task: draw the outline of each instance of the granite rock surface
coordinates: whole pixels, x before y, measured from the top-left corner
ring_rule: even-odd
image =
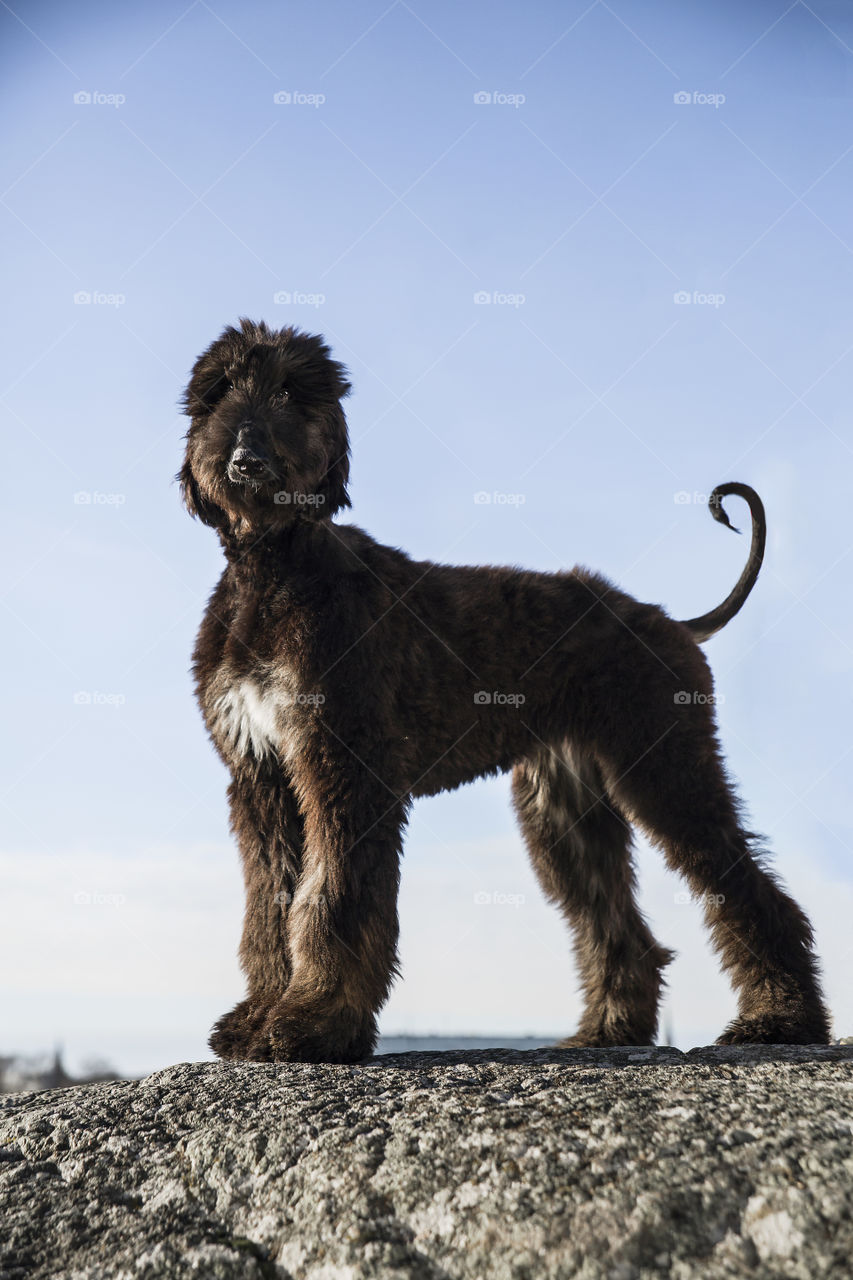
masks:
[[[568,1277],[644,1280],[647,1276],[793,1278],[853,1275],[853,1047],[781,1048],[678,1050],[667,1049],[484,1051],[403,1054],[353,1066],[184,1063],[144,1079],[8,1095],[0,1100],[0,1280],[153,1280],[194,1277],[210,1280],[354,1280],[390,1276],[429,1280],[564,1280]]]

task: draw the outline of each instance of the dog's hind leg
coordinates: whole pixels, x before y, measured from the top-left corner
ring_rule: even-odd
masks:
[[[287,922],[301,864],[303,831],[296,801],[282,773],[267,766],[254,764],[237,773],[229,788],[231,826],[240,848],[245,887],[245,915],[239,954],[248,985],[247,998],[218,1020],[210,1036],[209,1044],[218,1057],[230,1059],[255,1058],[257,1035],[273,1004],[283,995],[291,976],[287,944]]]
[[[533,866],[545,894],[559,907],[573,930],[576,957],[586,1004],[577,1033],[563,1044],[597,1046],[653,1043],[657,1027],[662,971],[673,955],[656,942],[636,903],[630,827],[606,794],[598,767],[591,758],[564,744],[558,751],[544,747],[513,770],[513,801]]]
[[[668,865],[683,875],[696,898],[702,902],[711,939],[739,996],[739,1014],[719,1039],[718,1043],[827,1043],[830,1024],[821,992],[811,926],[806,916],[765,866],[754,837],[744,830],[718,752],[708,681],[703,680],[700,699],[672,693],[659,678],[641,714],[635,714],[635,724],[643,730],[629,745],[620,731],[601,738],[597,755],[616,802],[662,846]]]

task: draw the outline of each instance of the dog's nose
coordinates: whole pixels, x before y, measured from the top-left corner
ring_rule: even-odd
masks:
[[[239,447],[233,451],[230,461],[231,467],[241,475],[248,478],[253,478],[268,470],[268,465],[265,459],[254,451],[246,447]]]

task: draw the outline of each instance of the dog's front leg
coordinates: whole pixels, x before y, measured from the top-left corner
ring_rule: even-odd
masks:
[[[302,869],[288,916],[288,948],[292,978],[285,993],[273,1006],[254,1045],[253,1055],[273,1060],[343,1062],[361,1060],[372,1052],[376,1039],[376,1015],[386,999],[397,970],[399,860],[408,801],[348,752],[335,762],[327,744],[315,760],[306,753],[294,771],[295,789],[302,799],[304,838]]]
[[[240,848],[246,895],[244,923],[239,955],[247,979],[248,997],[219,1019],[210,1035],[210,1046],[219,1057],[227,1059],[269,1058],[269,1053],[258,1036],[271,1009],[282,996],[290,980],[290,965],[287,947],[288,918],[302,862],[303,826],[296,799],[282,771],[268,762],[240,765],[229,788],[231,827]]]

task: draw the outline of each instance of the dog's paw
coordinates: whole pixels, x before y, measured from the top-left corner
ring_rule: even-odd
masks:
[[[734,1019],[715,1041],[719,1045],[772,1044],[799,1044],[803,1045],[826,1044],[830,1043],[830,1030],[825,1016],[821,1013],[810,1016],[796,1016],[768,1013],[753,1017],[744,1016]]]
[[[575,1034],[558,1042],[557,1048],[601,1048],[654,1045],[655,1026],[643,1025],[640,1019],[628,1016],[623,1018],[592,1017],[582,1019]]]
[[[269,1012],[262,1027],[250,1043],[251,1058],[258,1060],[287,1062],[352,1063],[362,1061],[372,1054],[378,1036],[373,1015],[365,1016],[344,1007],[333,1011],[307,1003],[297,1003],[284,997]]]
[[[208,1041],[210,1048],[222,1060],[251,1060],[255,1058],[252,1048],[269,1013],[270,1003],[261,1003],[247,999],[237,1004],[234,1009],[222,1016],[214,1025]]]
[[[627,1028],[624,1030],[614,1029],[610,1031],[597,1033],[579,1031],[574,1035],[558,1041],[556,1047],[561,1048],[600,1048],[649,1046],[655,1043],[653,1039],[644,1033],[638,1033]]]

